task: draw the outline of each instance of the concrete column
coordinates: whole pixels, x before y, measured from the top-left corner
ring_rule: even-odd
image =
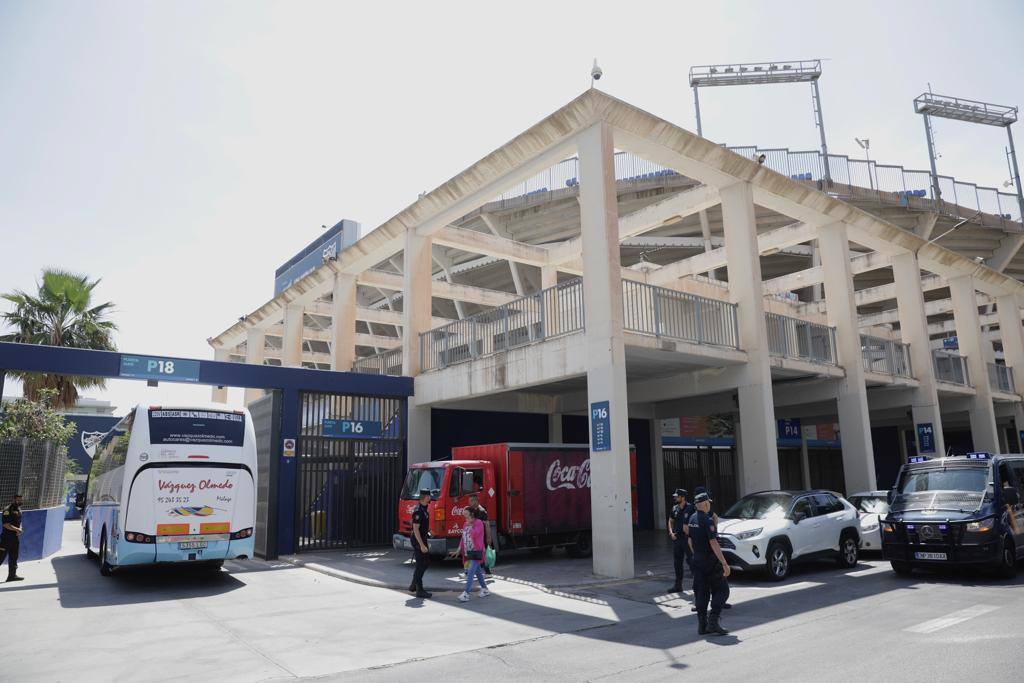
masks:
[[[331,347],[332,359],[331,368],[336,371],[351,371],[355,356],[355,346],[356,312],[357,303],[356,294],[357,288],[355,275],[344,273],[336,273],[333,288],[332,321],[332,342]]]
[[[665,498],[665,465],[663,449],[663,433],[661,419],[655,417],[650,422],[651,465],[653,492],[653,501],[655,529],[665,530],[666,526],[668,507]]]
[[[596,574],[620,578],[634,577],[633,538],[628,427],[628,403],[625,364],[617,198],[613,156],[614,148],[611,127],[601,122],[579,134],[581,229],[583,251],[587,385],[591,434],[596,424],[602,421],[608,430],[609,449],[597,451],[591,438],[591,499],[593,526],[593,569]],[[594,409],[606,407],[607,414],[595,419]]]
[[[419,235],[414,228],[406,230],[403,271],[403,375],[414,377],[421,373],[423,361],[421,354],[420,334],[430,329],[432,320],[432,239]],[[409,463],[426,462],[432,460],[431,447],[431,416],[429,407],[418,406],[414,396],[408,399],[408,442],[407,450]]]
[[[1012,370],[1015,391],[1019,394],[1024,393],[1024,328],[1021,323],[1020,309],[1015,297],[1011,295],[998,297],[996,303],[1005,362]],[[1024,445],[1021,438],[1021,432],[1024,428],[1024,405],[1017,403],[1014,407],[1014,424],[1015,438],[1007,446],[1013,448],[1015,452],[1024,452]]]
[[[285,308],[283,325],[284,329],[282,344],[282,353],[281,357],[282,365],[286,367],[301,367],[302,363],[303,327],[304,307],[300,304],[288,304]]]
[[[763,287],[751,185],[743,182],[720,189],[730,297],[737,307],[740,346],[748,356],[738,388],[739,414],[738,437],[741,448],[743,477],[741,495],[759,490],[777,489],[780,483],[769,350],[763,301]]]
[[[227,404],[227,388],[223,387],[213,386],[211,393],[211,399],[213,403]],[[221,362],[230,362],[230,353],[228,349],[218,348],[214,350],[214,360]]]
[[[818,243],[821,256],[828,322],[836,328],[836,340],[838,359],[846,374],[838,385],[837,400],[846,488],[849,493],[876,488],[876,481],[870,420],[861,350],[860,336],[850,260],[849,242],[845,225],[837,222],[821,227],[818,232]]]
[[[550,413],[548,416],[548,442],[554,444],[559,444],[563,443],[563,436],[562,413]]]
[[[802,483],[805,489],[811,489],[811,480],[809,458],[809,451],[806,437],[801,429],[801,461]]]
[[[935,454],[942,455],[946,452],[944,441],[942,420],[937,391],[934,364],[927,327],[919,263],[915,254],[907,252],[892,256],[892,262],[902,343],[908,344],[913,374],[918,381],[918,387],[914,389],[911,408],[914,425],[913,429],[918,453],[923,455],[917,426],[932,424]]]
[[[971,382],[975,390],[975,395],[969,399],[969,414],[974,450],[997,452],[999,447],[994,409],[989,381],[984,344],[988,343],[982,337],[975,289],[972,276],[966,275],[950,279],[949,285],[953,307],[954,318],[960,350],[966,357]]]
[[[265,333],[262,329],[254,328],[248,328],[247,333],[246,358],[246,364],[262,365],[264,363],[265,349]],[[264,392],[262,389],[254,388],[246,388],[244,391],[244,401],[246,405],[263,396]]]

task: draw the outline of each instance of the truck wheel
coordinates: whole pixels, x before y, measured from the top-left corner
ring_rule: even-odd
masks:
[[[107,560],[107,539],[105,529],[101,536],[99,556],[100,575],[107,577],[111,576],[113,571],[111,566]]]
[[[590,532],[582,533],[578,536],[575,544],[567,546],[567,552],[571,558],[586,558],[592,556],[592,540]]]
[[[912,568],[909,563],[900,561],[891,561],[890,563],[893,571],[899,576],[906,577],[912,575]]]
[[[999,576],[1003,578],[1011,579],[1015,577],[1017,572],[1015,547],[1012,540],[1007,537],[1004,537],[1001,544],[1000,557],[1000,561],[997,570]]]

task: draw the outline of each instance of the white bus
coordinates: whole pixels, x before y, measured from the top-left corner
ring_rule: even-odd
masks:
[[[90,557],[99,556],[100,572],[106,577],[119,567],[163,563],[196,563],[219,568],[226,559],[246,559],[253,556],[256,497],[257,459],[253,424],[247,410],[227,410],[223,405],[204,407],[137,406],[98,442],[82,505],[83,542]]]

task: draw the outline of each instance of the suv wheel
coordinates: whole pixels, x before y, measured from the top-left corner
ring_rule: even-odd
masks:
[[[790,569],[790,553],[786,545],[778,541],[772,541],[769,545],[766,554],[768,577],[775,581],[780,581],[784,579],[788,576]]]
[[[1012,540],[1008,537],[1004,537],[1001,544],[1000,557],[1000,561],[997,570],[999,575],[1003,578],[1014,578],[1017,572],[1016,561],[1016,551]]]
[[[847,568],[851,568],[856,566],[859,558],[859,546],[857,538],[855,534],[848,530],[843,532],[840,538],[838,560],[840,567]]]

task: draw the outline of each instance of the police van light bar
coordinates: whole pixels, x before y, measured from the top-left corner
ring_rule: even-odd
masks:
[[[917,463],[929,461],[931,458],[927,456],[915,456],[909,458],[909,463]]]
[[[966,455],[967,459],[982,460],[988,460],[992,457],[990,453],[986,452],[971,452]]]

